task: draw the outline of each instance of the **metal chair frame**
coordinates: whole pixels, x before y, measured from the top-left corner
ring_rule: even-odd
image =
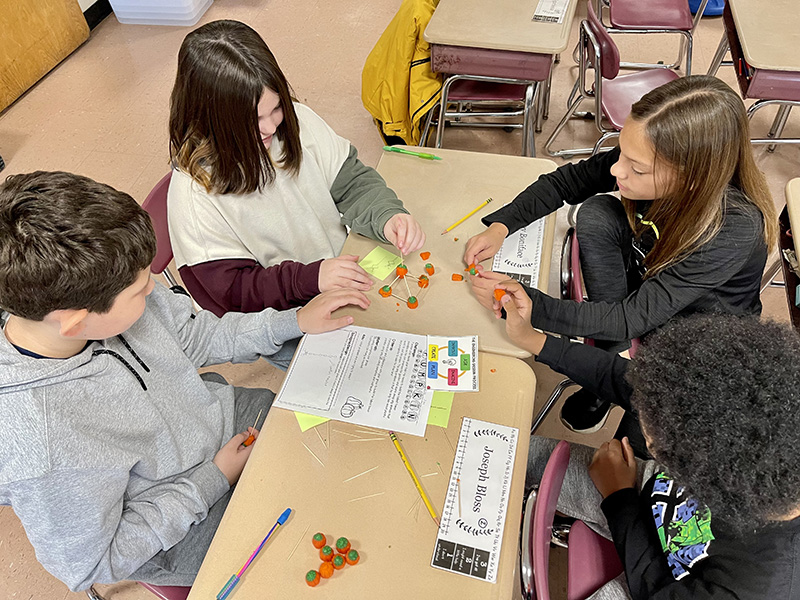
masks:
[[[606,30],[610,34],[675,34],[681,36],[678,56],[675,62],[670,64],[652,63],[621,62],[619,67],[627,69],[641,69],[662,68],[674,70],[680,69],[682,60],[685,55],[686,62],[685,75],[691,75],[693,44],[693,35],[705,10],[708,0],[702,0],[694,17],[691,30],[663,29],[656,28],[648,29],[626,29],[616,28],[611,25],[606,25],[602,19],[602,8],[604,4],[610,6],[610,0],[596,0],[598,17]]]
[[[429,112],[422,134],[421,145],[425,145],[433,122],[433,113],[438,112],[434,147],[442,148],[445,124],[449,122],[451,126],[462,126],[496,128],[513,128],[522,130],[522,156],[536,157],[533,127],[537,132],[541,132],[541,120],[547,118],[549,110],[549,99],[542,102],[540,98],[541,91],[549,90],[549,81],[543,82],[533,81],[476,75],[454,74],[448,76],[443,85],[439,102]],[[449,94],[451,86],[459,80],[465,80],[501,84],[526,85],[526,94],[523,101],[516,103],[516,110],[508,111],[496,111],[497,105],[509,105],[501,101],[449,101]],[[486,122],[464,123],[463,119],[483,118],[504,119],[523,116],[523,123],[505,122]],[[495,107],[495,110],[472,112],[474,106]],[[457,106],[455,111],[448,110],[452,104]]]
[[[605,127],[601,102],[603,81],[601,65],[601,52],[600,45],[586,20],[581,23],[580,29],[579,50],[579,72],[578,77],[569,96],[567,112],[557,125],[546,142],[544,147],[548,155],[556,157],[571,157],[575,155],[588,154],[593,155],[600,151],[612,150],[612,147],[603,147],[603,143],[612,138],[619,136],[619,131]],[[589,99],[594,99],[594,116],[595,125],[602,135],[592,148],[581,148],[552,151],[551,147],[555,139],[571,119],[587,117],[592,113],[578,113],[577,109],[583,101]],[[594,84],[591,89],[587,88],[587,80],[586,73],[590,67],[594,72]],[[593,50],[592,61],[589,60],[588,53],[589,43]]]

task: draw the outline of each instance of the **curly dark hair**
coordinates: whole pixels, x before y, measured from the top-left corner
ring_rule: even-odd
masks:
[[[800,337],[787,326],[750,317],[700,315],[674,321],[649,337],[632,362],[627,377],[634,390],[631,401],[640,418],[652,455],[683,485],[736,533],[743,534],[797,512],[800,505]]]

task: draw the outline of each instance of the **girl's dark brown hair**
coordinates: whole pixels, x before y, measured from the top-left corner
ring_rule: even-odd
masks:
[[[777,214],[764,176],[755,163],[749,138],[749,124],[742,99],[728,85],[713,76],[697,75],[678,79],[652,90],[632,106],[631,118],[642,124],[655,152],[655,175],[672,170],[671,184],[653,201],[646,218],[656,224],[662,235],[646,258],[647,276],[652,276],[682,259],[715,236],[721,228],[727,204],[726,190],[730,184],[739,189],[762,213],[764,238],[769,250],[777,243]],[[622,198],[630,225],[638,235],[645,226],[636,220],[636,202]]]
[[[282,143],[281,167],[295,175],[299,170],[302,157],[298,122],[289,85],[274,56],[258,33],[242,22],[221,20],[209,23],[189,33],[184,40],[179,52],[177,73],[170,103],[170,155],[173,165],[186,172],[209,192],[224,194],[250,193],[275,180],[275,167],[259,131],[257,105],[265,88],[278,95],[284,117],[275,134]]]

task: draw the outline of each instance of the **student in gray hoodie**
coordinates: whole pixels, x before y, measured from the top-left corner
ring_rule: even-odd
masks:
[[[331,318],[331,312],[350,303],[366,308],[369,301],[361,292],[343,289],[322,294],[300,309],[216,316],[206,311],[195,312],[190,297],[154,284],[147,269],[155,253],[155,238],[148,216],[130,196],[87,178],[61,172],[39,172],[9,177],[0,188],[0,303],[3,332],[0,348],[0,504],[10,504],[19,517],[43,567],[76,591],[97,583],[131,579],[159,584],[191,585],[252,447],[242,445],[259,410],[268,410],[275,395],[271,391],[234,388],[216,374],[198,375],[197,368],[227,362],[250,362],[277,352],[284,342],[304,334],[328,331],[352,323],[352,317]]]

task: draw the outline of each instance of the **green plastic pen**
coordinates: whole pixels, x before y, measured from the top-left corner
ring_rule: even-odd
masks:
[[[416,156],[423,159],[430,160],[442,160],[442,158],[438,156],[431,154],[412,151],[397,147],[389,146],[385,146],[382,148],[386,151],[394,152]]]

